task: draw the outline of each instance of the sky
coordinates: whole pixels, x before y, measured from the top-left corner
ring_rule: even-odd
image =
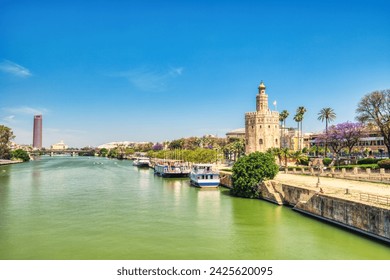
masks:
[[[293,117],[297,108],[303,105],[307,110],[303,122],[303,132],[316,132],[324,130],[324,123],[317,120],[318,112],[325,107],[332,107],[337,115],[334,124],[354,120],[357,104],[364,95],[374,90],[390,89],[390,2],[386,0],[352,1],[313,0],[203,1],[130,1],[110,0],[78,1],[0,0],[0,124],[11,127],[16,137],[15,142],[21,144],[32,144],[33,117],[36,113],[43,115],[43,146],[47,147],[62,140],[71,147],[96,146],[113,141],[163,141],[208,134],[224,137],[227,131],[244,127],[244,114],[255,110],[257,87],[262,80],[266,84],[270,107],[279,111],[288,110],[287,126],[296,127]]]

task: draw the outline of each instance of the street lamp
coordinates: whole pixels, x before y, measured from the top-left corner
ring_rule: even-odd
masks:
[[[320,187],[320,174],[323,166],[322,163],[321,159],[318,159],[316,167],[318,168],[317,180],[316,187]]]

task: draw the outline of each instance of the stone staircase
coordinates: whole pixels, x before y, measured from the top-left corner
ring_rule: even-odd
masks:
[[[277,204],[279,205],[283,205],[283,193],[281,189],[282,188],[278,188],[278,183],[275,181],[268,180],[270,181],[265,181],[261,182],[258,186],[260,192],[261,198]]]

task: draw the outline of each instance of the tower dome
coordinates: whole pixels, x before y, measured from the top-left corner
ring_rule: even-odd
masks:
[[[266,89],[266,87],[263,82],[264,81],[261,81],[259,87],[258,88],[259,90],[264,89]]]

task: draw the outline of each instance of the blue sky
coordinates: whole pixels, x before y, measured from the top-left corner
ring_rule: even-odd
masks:
[[[277,101],[277,109],[291,112],[286,125],[297,126],[292,118],[298,105],[307,107],[303,125],[304,131],[321,131],[324,126],[316,117],[322,107],[333,107],[337,115],[336,123],[354,120],[357,103],[364,94],[377,90],[390,88],[390,2],[373,0],[367,1],[210,1],[118,1],[36,1],[0,0],[0,123],[13,128],[17,143],[31,144],[33,115],[43,113],[43,145],[47,147],[61,140],[72,147],[95,146],[112,141],[161,141],[207,134],[225,135],[227,131],[244,126],[244,113],[255,110],[255,96],[261,79],[266,84],[270,102]]]

